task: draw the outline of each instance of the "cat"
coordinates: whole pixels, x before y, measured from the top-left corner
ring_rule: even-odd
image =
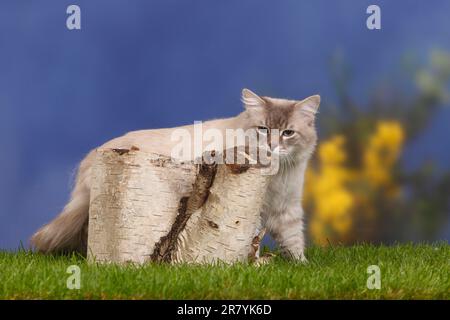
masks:
[[[251,124],[267,132],[277,128],[280,136],[278,145],[271,145],[271,149],[279,154],[280,168],[277,174],[273,175],[266,191],[265,198],[261,214],[262,218],[259,229],[266,228],[280,248],[283,255],[296,260],[306,261],[304,253],[305,242],[303,230],[303,209],[301,205],[305,172],[308,161],[314,151],[317,141],[317,132],[315,126],[315,119],[320,103],[320,95],[315,95],[300,101],[261,97],[250,91],[243,91],[243,99],[247,110],[252,110]]]
[[[273,175],[266,191],[259,229],[266,228],[280,247],[285,256],[304,261],[303,211],[301,205],[301,196],[306,165],[315,148],[317,137],[315,126],[315,118],[320,102],[320,96],[315,95],[300,101],[281,99],[259,96],[246,88],[242,90],[242,100],[245,107],[244,111],[234,117],[223,119],[207,121],[202,124],[204,130],[213,128],[222,132],[225,137],[225,129],[256,129],[259,134],[268,135],[275,129],[279,130],[280,138],[271,143],[270,149],[280,157],[280,170]],[[55,219],[37,231],[31,238],[31,244],[37,251],[45,253],[78,252],[85,255],[87,251],[87,238],[90,192],[90,175],[95,156],[95,148],[80,163],[69,202]],[[140,150],[170,156],[177,143],[170,138],[176,129],[184,129],[193,136],[194,125],[180,126],[182,127],[134,131],[109,141],[97,149],[111,148],[124,149],[138,148]]]

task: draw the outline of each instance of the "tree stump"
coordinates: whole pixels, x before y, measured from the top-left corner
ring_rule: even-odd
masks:
[[[193,263],[232,262],[254,260],[255,254],[255,244],[259,239],[257,235],[261,208],[269,176],[262,173],[260,164],[214,164],[175,161],[168,157],[131,148],[131,149],[106,149],[97,151],[97,158],[92,170],[88,239],[88,258],[92,261],[121,263],[125,262],[144,263],[149,261],[174,263],[179,262]]]

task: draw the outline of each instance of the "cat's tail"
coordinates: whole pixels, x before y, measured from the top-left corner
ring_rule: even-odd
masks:
[[[84,255],[87,253],[87,240],[89,211],[90,191],[90,177],[92,152],[84,159],[80,165],[75,185],[70,200],[59,215],[49,223],[37,231],[32,237],[30,241],[32,246],[36,251],[44,253],[59,253],[78,252]]]

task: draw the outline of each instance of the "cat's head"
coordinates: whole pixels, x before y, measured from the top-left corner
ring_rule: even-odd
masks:
[[[315,126],[315,119],[320,103],[320,95],[314,95],[302,100],[289,100],[259,96],[253,92],[247,89],[243,89],[242,94],[242,100],[246,110],[241,114],[244,116],[246,129],[254,128],[259,134],[271,136],[277,129],[279,139],[272,139],[270,146],[272,152],[278,153],[281,160],[298,159],[298,157],[309,157],[313,151],[317,141],[317,134]]]

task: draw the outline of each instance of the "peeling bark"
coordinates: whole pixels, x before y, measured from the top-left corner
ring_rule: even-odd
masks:
[[[151,256],[151,260],[157,262],[163,261],[168,262],[172,261],[172,254],[176,251],[178,238],[181,232],[185,227],[187,222],[193,213],[203,205],[208,197],[210,188],[214,180],[217,168],[217,165],[212,165],[202,164],[193,187],[192,195],[189,197],[183,197],[180,201],[180,205],[178,210],[178,214],[172,227],[168,234],[160,239],[160,240],[155,246],[154,252]]]

